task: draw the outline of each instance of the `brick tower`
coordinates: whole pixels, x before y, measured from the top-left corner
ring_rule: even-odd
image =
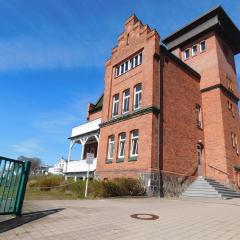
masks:
[[[204,138],[202,170],[203,175],[216,180],[224,182],[236,182],[236,166],[240,163],[237,139],[240,139],[240,124],[238,108],[238,104],[239,96],[234,56],[240,52],[240,34],[238,29],[233,23],[221,7],[217,7],[193,22],[163,40],[169,50],[198,72],[201,76],[200,87],[202,99],[203,125]]]

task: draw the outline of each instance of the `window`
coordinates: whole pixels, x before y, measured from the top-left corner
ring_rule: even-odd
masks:
[[[109,137],[108,140],[108,150],[107,159],[112,160],[113,159],[114,149],[115,142],[114,141],[114,136],[113,135]]]
[[[116,66],[116,71],[115,75],[118,76],[120,75],[120,66],[118,66],[117,68]]]
[[[230,112],[231,112],[233,117],[235,117],[235,114],[233,105],[228,99],[227,104],[228,102],[228,108]]]
[[[141,52],[138,56],[138,64],[139,66],[142,62],[142,54]]]
[[[130,155],[133,156],[138,156],[138,141],[139,135],[138,130],[133,130],[131,133],[131,150]]]
[[[194,45],[192,48],[192,56],[196,56],[197,54],[197,45]]]
[[[201,109],[200,105],[197,104],[195,108],[196,116],[196,123],[197,127],[202,128],[202,116]]]
[[[188,59],[190,56],[190,50],[188,49],[184,51],[184,60]]]
[[[229,90],[233,92],[233,86],[232,81],[227,75],[227,86]]]
[[[130,59],[126,61],[120,65],[116,67],[115,76],[117,77],[125,73],[135,67],[141,64],[142,64],[142,53],[140,53],[136,55]]]
[[[134,91],[134,110],[139,109],[141,107],[142,97],[142,86],[141,84],[137,84],[139,85],[135,86]]]
[[[118,158],[124,158],[125,154],[125,147],[126,137],[126,133],[121,133],[119,136],[119,143],[118,154]]]
[[[124,91],[123,94],[123,104],[122,113],[127,113],[129,110],[129,106],[130,94],[130,90],[128,89]]]
[[[206,49],[206,43],[207,42],[203,41],[201,42],[200,43],[200,52],[204,52]]]
[[[125,62],[124,67],[124,72],[127,72],[128,70],[128,62]]]
[[[232,132],[231,134],[232,146],[235,150],[236,148],[236,152],[239,156],[239,150],[238,146],[237,135]]]
[[[117,95],[114,95],[113,99],[113,103],[112,114],[113,117],[118,115],[119,101],[119,94],[115,94]]]
[[[121,69],[120,74],[123,74],[124,72],[124,64],[122,64],[120,68]]]

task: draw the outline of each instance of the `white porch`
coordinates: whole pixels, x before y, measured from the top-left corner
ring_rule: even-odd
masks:
[[[93,162],[89,167],[90,178],[93,178],[96,169],[97,159],[97,155],[99,139],[99,124],[101,123],[101,119],[96,119],[96,120],[89,122],[86,123],[73,128],[72,133],[70,138],[70,143],[68,156],[66,170],[64,173],[66,177],[72,177],[76,180],[78,178],[85,179],[88,169],[88,165],[86,162],[86,157],[87,153],[93,153],[95,158]],[[81,144],[82,146],[81,154],[79,156],[79,160],[71,160],[71,154],[72,150],[75,145],[76,144]]]

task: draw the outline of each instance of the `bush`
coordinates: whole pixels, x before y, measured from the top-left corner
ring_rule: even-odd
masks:
[[[104,197],[108,197],[125,196],[141,196],[145,195],[145,190],[140,181],[136,179],[128,178],[117,178],[112,180],[103,182],[104,192]]]
[[[116,179],[104,181],[98,180],[89,180],[88,191],[88,197],[93,198],[109,197],[128,196],[140,196],[145,195],[145,190],[143,186],[139,180],[130,178],[116,178]],[[57,193],[67,194],[71,194],[76,198],[84,198],[85,190],[85,186],[86,182],[82,180],[79,180],[75,183],[73,179],[66,180],[65,182],[63,176],[50,175],[52,176],[44,176],[40,178],[29,180],[28,184],[28,188],[31,189],[38,188],[42,191],[53,191]]]
[[[52,187],[59,186],[63,184],[64,184],[64,178],[62,176],[58,176],[52,175],[51,176],[47,176],[42,178],[38,180],[37,179],[37,183],[36,185],[41,188],[39,189],[42,191],[47,191],[51,190]]]
[[[80,180],[76,182],[75,182],[72,180],[68,180],[66,184],[70,184],[65,187],[65,192],[69,192],[73,193],[75,197],[79,198],[83,198],[85,193],[85,186],[86,182],[82,180]]]

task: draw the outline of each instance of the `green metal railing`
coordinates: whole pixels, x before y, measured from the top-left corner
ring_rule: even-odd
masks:
[[[15,160],[3,157],[0,156],[0,215],[7,214],[12,214],[19,215],[21,214],[26,187],[30,170],[31,163],[28,161],[23,161]]]

